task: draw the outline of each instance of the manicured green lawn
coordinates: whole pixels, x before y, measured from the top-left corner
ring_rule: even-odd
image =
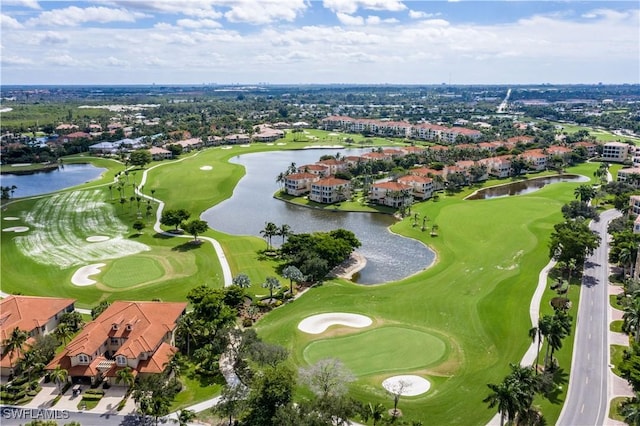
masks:
[[[615,374],[621,377],[621,372],[618,367],[621,363],[623,359],[623,353],[628,347],[620,345],[610,345],[610,352],[611,364],[615,366],[612,370]]]
[[[392,231],[423,241],[437,252],[437,261],[431,268],[402,281],[372,286],[360,286],[343,280],[332,280],[267,315],[256,325],[260,336],[268,341],[281,344],[290,350],[292,366],[306,366],[305,349],[309,347],[314,359],[331,353],[329,347],[339,346],[361,376],[351,387],[352,396],[366,402],[381,402],[389,408],[393,403],[380,385],[383,378],[396,371],[419,374],[430,380],[433,389],[421,396],[401,400],[405,418],[419,419],[434,424],[484,424],[496,413],[481,402],[488,394],[487,383],[500,383],[509,370],[509,362],[519,362],[529,344],[529,304],[540,270],[548,261],[548,234],[561,219],[560,206],[574,198],[573,189],[581,183],[558,183],[524,196],[486,200],[465,201],[461,198],[471,190],[416,204],[411,211],[439,226],[438,237],[433,237],[413,226],[413,217],[408,217],[392,226]],[[69,283],[74,269],[58,269],[35,263],[14,249],[13,235],[2,235],[2,291],[78,298],[80,307],[91,307],[103,299],[151,300],[183,300],[190,289],[203,283],[221,287],[221,270],[209,243],[196,247],[185,244],[189,240],[158,236],[148,229],[134,241],[148,245],[152,250],[136,256],[170,257],[186,255],[183,260],[174,261],[175,276],[145,285],[113,287],[114,277],[109,287],[76,287]],[[143,191],[167,202],[167,208],[187,208],[194,216],[231,195],[234,186],[244,172],[241,166],[229,164],[228,159],[240,153],[304,146],[302,142],[287,142],[286,146],[253,145],[249,148],[211,149],[184,156],[182,162],[168,161],[151,170]],[[234,274],[247,272],[253,285],[249,293],[264,294],[260,284],[266,276],[273,275],[278,262],[259,253],[267,245],[260,238],[232,236],[209,230],[206,235],[216,238],[222,244]],[[332,311],[364,313],[382,327],[375,332],[359,331],[347,336],[309,336],[296,330],[298,322],[312,314]],[[561,407],[556,400],[540,402],[548,424],[554,424]],[[565,372],[570,370],[572,341],[566,338],[563,348],[555,354]],[[26,200],[10,204],[4,214],[21,217],[33,207],[34,201]],[[129,226],[135,219],[135,207],[121,206],[114,201],[116,216]],[[567,171],[591,177],[598,164],[585,164]],[[105,200],[110,200],[109,177],[88,187],[101,185]],[[104,271],[118,277],[118,261],[108,261]],[[543,314],[551,311],[548,301],[556,294],[547,290],[542,305]],[[569,294],[574,303],[570,313],[575,317],[579,292],[573,287]],[[314,143],[333,143],[320,134]],[[138,171],[130,180],[139,183],[142,173]],[[107,175],[113,176],[120,165],[115,164]],[[212,171],[199,170],[204,165],[212,166]],[[366,361],[375,359],[375,365],[369,368]],[[420,360],[416,358],[421,352],[427,358]],[[557,400],[564,400],[564,390]]]
[[[434,364],[445,356],[447,349],[447,344],[442,340],[434,335],[417,330],[402,327],[388,326],[356,334],[332,339],[324,339],[311,342],[303,351],[304,360],[311,365],[325,358],[338,358],[355,374],[359,376],[405,371],[410,371],[427,367]],[[379,347],[382,341],[386,350],[374,350]],[[372,348],[374,351],[367,351],[362,348]]]
[[[622,327],[624,323],[624,321],[622,320],[616,320],[611,322],[609,327],[610,329],[610,331],[622,333]]]
[[[628,399],[630,399],[626,397],[616,397],[611,400],[610,405],[610,411],[609,418],[620,421],[620,422],[624,422],[624,416],[622,416],[619,412],[619,408],[620,404]]]
[[[102,281],[105,285],[116,288],[128,288],[135,285],[158,279],[164,275],[165,271],[163,267],[154,259],[139,255],[132,256],[119,259],[113,261],[110,268],[102,277]]]

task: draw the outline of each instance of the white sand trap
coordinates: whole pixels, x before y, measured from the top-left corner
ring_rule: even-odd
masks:
[[[313,334],[320,334],[327,330],[330,326],[337,325],[342,325],[357,328],[362,328],[370,326],[372,324],[372,320],[368,317],[363,315],[347,313],[327,313],[325,314],[320,314],[308,317],[301,321],[298,326],[298,329],[306,333]]]
[[[250,144],[243,144],[239,146],[245,148],[250,147]]]
[[[13,232],[20,233],[25,232],[29,230],[29,228],[24,226],[19,226],[15,227],[5,228],[1,231],[6,232]]]
[[[278,146],[282,146],[286,145],[286,143],[277,143]]]
[[[273,146],[275,144],[273,143],[268,143],[265,145],[269,146]]]
[[[199,168],[201,169],[200,170],[206,171],[211,170],[214,168],[211,166],[203,166]]]
[[[327,135],[332,136],[338,136],[338,134],[336,133],[330,133]]]
[[[107,241],[111,238],[107,236],[90,236],[86,238],[87,243],[88,242],[100,242]]]
[[[5,217],[2,219],[9,221],[15,221],[19,220],[19,218],[17,217],[8,216],[10,217]]]
[[[223,146],[222,149],[232,149],[232,146]]]
[[[430,382],[422,377],[414,375],[402,375],[398,376],[394,376],[387,379],[382,382],[382,386],[389,392],[396,393],[401,390],[400,394],[403,396],[416,396],[427,392],[430,388]]]
[[[85,286],[92,285],[96,283],[96,281],[89,278],[91,276],[97,274],[101,272],[100,268],[106,265],[103,263],[96,263],[98,264],[87,265],[80,268],[75,272],[71,279],[72,284],[79,286]]]

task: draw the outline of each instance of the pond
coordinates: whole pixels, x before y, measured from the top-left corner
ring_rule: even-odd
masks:
[[[16,189],[12,197],[13,198],[34,196],[53,192],[85,183],[97,179],[107,169],[95,167],[91,164],[66,164],[50,171],[19,175],[13,174],[3,174],[0,176],[1,186],[11,186],[15,185]]]
[[[310,233],[316,231],[326,231],[342,228],[352,231],[363,244],[357,251],[367,258],[367,266],[354,277],[354,281],[360,284],[373,284],[399,280],[421,271],[431,265],[435,257],[434,252],[421,242],[391,233],[388,228],[396,221],[392,216],[378,213],[357,213],[322,211],[291,204],[273,198],[274,193],[280,189],[276,179],[277,175],[285,170],[293,162],[299,166],[316,162],[323,155],[336,153],[337,149],[315,149],[313,150],[285,151],[249,154],[236,156],[230,162],[243,165],[247,172],[234,190],[232,197],[203,213],[202,218],[213,228],[229,234],[259,236],[266,222],[272,222],[279,226],[287,223],[295,233]],[[368,150],[356,149],[340,150],[341,155],[359,155]],[[280,244],[281,238],[275,237],[272,242]]]
[[[590,180],[586,177],[577,175],[556,175],[551,176],[536,178],[514,182],[502,185],[490,187],[478,190],[465,199],[469,200],[488,199],[527,194],[536,191],[549,184],[564,182],[587,182]]]

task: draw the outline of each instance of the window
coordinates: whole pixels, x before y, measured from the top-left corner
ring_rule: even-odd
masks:
[[[111,345],[117,345],[119,342],[120,341],[116,338],[111,338],[110,341]]]
[[[116,364],[120,366],[123,366],[127,364],[127,362],[126,357],[120,355],[116,357]]]
[[[84,364],[88,364],[89,362],[89,358],[88,356],[84,354],[80,354],[78,357],[79,363]]]

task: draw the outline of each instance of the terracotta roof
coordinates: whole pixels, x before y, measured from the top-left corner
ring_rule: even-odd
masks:
[[[310,165],[305,165],[298,167],[298,170],[303,170],[301,171],[307,170],[311,170],[326,171],[327,169],[327,167],[322,165],[316,164],[308,164]]]
[[[286,178],[288,180],[297,180],[310,179],[314,179],[318,177],[318,176],[311,173],[302,172],[300,173],[295,173],[287,175]]]
[[[429,183],[433,181],[431,178],[420,175],[406,175],[408,176],[403,176],[399,178],[398,177],[398,182],[402,183],[405,182],[427,183]]]
[[[379,188],[386,189],[392,191],[399,191],[411,189],[411,187],[412,186],[403,184],[396,182],[388,181],[390,182],[386,182],[376,183],[371,186],[374,188]]]
[[[108,338],[125,338],[126,340],[114,355],[121,354],[128,358],[136,358],[142,352],[152,352],[164,338],[167,332],[172,331],[176,326],[176,322],[186,308],[187,303],[151,302],[136,302],[116,301],[109,306],[98,318],[86,325],[79,335],[66,347],[65,354],[69,356],[76,356],[80,354],[94,354]]]
[[[164,371],[166,367],[166,365],[175,354],[178,349],[164,342],[163,342],[153,355],[146,360],[143,360],[139,362],[137,369],[140,373],[160,373]]]
[[[349,181],[347,180],[331,177],[327,177],[329,178],[320,179],[312,185],[317,186],[338,186],[345,185],[349,184]]]
[[[4,341],[9,337],[14,328],[18,327],[21,330],[29,332],[36,328],[44,325],[53,317],[58,313],[64,310],[75,303],[75,299],[26,296],[19,296],[12,295],[0,301],[0,340]]]

